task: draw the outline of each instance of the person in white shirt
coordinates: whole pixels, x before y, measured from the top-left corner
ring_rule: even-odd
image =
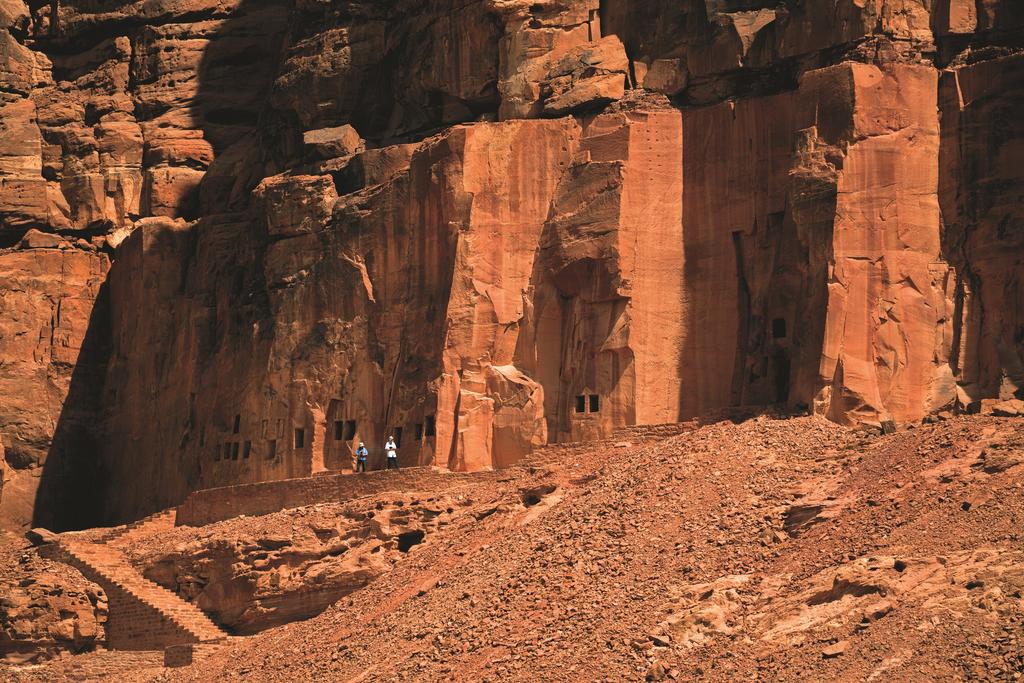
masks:
[[[396,444],[393,436],[389,436],[384,448],[387,456],[387,462],[386,469],[399,469],[397,449],[397,444]]]

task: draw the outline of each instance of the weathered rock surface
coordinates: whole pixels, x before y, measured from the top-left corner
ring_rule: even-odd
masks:
[[[0,371],[0,433],[6,466],[0,484],[0,522],[7,528],[25,528],[32,523],[36,492],[44,466],[50,465],[50,476],[55,476],[58,468],[68,481],[77,481],[87,486],[64,493],[75,496],[75,504],[95,505],[95,497],[95,455],[90,449],[96,434],[93,430],[105,366],[96,328],[103,312],[95,307],[110,263],[107,255],[84,249],[48,233],[28,232],[18,248],[0,251],[0,345],[3,349]],[[66,403],[69,393],[74,400]]]
[[[939,259],[938,128],[935,110],[936,76],[931,68],[899,65],[888,71],[867,65],[849,63],[805,73],[798,91],[684,112],[684,128],[693,134],[684,141],[684,168],[695,168],[684,197],[688,278],[693,287],[687,319],[701,324],[689,334],[684,354],[692,413],[724,405],[788,401],[805,403],[839,421],[882,419],[911,420],[954,400],[954,384],[947,363],[950,277]],[[736,340],[736,353],[714,352],[726,340]],[[703,131],[719,131],[709,141]],[[732,376],[731,386],[719,379]]]
[[[192,537],[192,530],[180,529],[161,539],[135,539],[129,548],[134,563],[141,568],[144,575],[196,605],[234,634],[250,634],[282,624],[315,616],[346,595],[360,589],[390,570],[421,543],[428,543],[432,534],[470,515],[474,508],[447,496],[422,496],[406,492],[385,498],[365,498],[357,503],[321,505],[279,513],[259,520],[260,536],[248,536],[253,523],[235,520],[214,525],[208,538],[180,543],[173,537]]]
[[[1024,311],[1019,303],[1024,285],[1021,278],[1024,256],[1024,210],[1019,201],[1019,188],[1024,180],[1024,168],[1018,155],[1024,146],[1024,123],[1012,112],[1024,96],[1024,57],[1020,54],[956,66],[941,74],[939,106],[943,123],[939,167],[943,224],[942,255],[958,273],[953,294],[950,365],[958,380],[961,401],[965,404],[985,398],[1024,398]]]
[[[61,3],[58,10],[8,0],[0,5],[0,258],[12,273],[0,290],[0,435],[4,452],[3,523],[65,527],[95,515],[124,520],[178,502],[193,489],[349,468],[354,442],[365,440],[378,467],[385,437],[398,436],[403,461],[470,470],[509,465],[543,443],[604,437],[620,426],[673,421],[736,406],[784,404],[849,424],[916,421],[932,413],[1021,398],[1024,385],[1020,185],[1021,11],[1011,0],[843,0],[829,4],[746,0],[629,0],[289,3],[240,0]],[[125,494],[96,508],[106,484]],[[90,348],[56,358],[46,347]]]
[[[303,136],[303,140],[307,153],[315,158],[326,159],[350,156],[365,149],[364,141],[359,136],[358,132],[349,124],[342,126],[306,131]]]
[[[69,566],[40,557],[33,549],[7,546],[0,549],[3,564],[0,579],[0,656],[11,662],[23,662],[44,659],[66,650],[78,652],[93,649],[104,642],[107,613],[107,598],[102,589],[84,578],[80,573]]]
[[[583,112],[600,108],[622,98],[624,94],[628,69],[628,60],[620,40],[614,36],[606,37],[571,49],[554,63],[540,84],[544,114],[557,116],[573,112]]]

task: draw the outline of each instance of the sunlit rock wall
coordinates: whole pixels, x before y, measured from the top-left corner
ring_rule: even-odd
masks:
[[[0,503],[4,524],[71,526],[132,517],[178,502],[196,488],[346,469],[359,439],[371,448],[371,467],[381,466],[383,439],[400,437],[402,462],[471,470],[508,465],[543,443],[601,438],[627,425],[674,421],[734,406],[784,405],[850,424],[913,421],[941,408],[975,409],[981,400],[1020,395],[1024,378],[1020,199],[1023,12],[1009,0],[651,1],[628,0],[298,3],[244,0],[59,2],[59,17],[13,0],[0,6],[0,349],[0,437],[5,455]]]

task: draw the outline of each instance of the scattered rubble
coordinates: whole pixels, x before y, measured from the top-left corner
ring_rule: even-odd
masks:
[[[438,493],[394,492],[168,531],[143,526],[117,539],[138,568],[207,608],[219,603],[241,629],[261,632],[225,643],[198,662],[162,670],[161,680],[207,680],[259,673],[261,680],[348,679],[362,675],[373,680],[689,680],[878,678],[1009,678],[1023,666],[1019,644],[1024,636],[1024,464],[1018,457],[1024,441],[1024,424],[1016,419],[969,416],[887,434],[844,428],[816,417],[723,422],[623,448],[616,441],[551,449],[448,497]],[[311,608],[310,591],[333,583],[339,591],[334,605]],[[56,660],[37,672],[13,668],[20,681],[66,669],[70,660]],[[795,511],[818,509],[811,522],[785,530]],[[324,610],[316,617],[279,626],[286,611],[298,618]],[[419,542],[403,549],[401,539],[412,532]]]

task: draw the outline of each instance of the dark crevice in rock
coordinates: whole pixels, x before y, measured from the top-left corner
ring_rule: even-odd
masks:
[[[526,490],[521,493],[521,500],[524,506],[528,508],[538,504],[543,501],[544,498],[552,493],[556,490],[557,485],[553,484],[547,484],[535,487]]]
[[[409,551],[414,546],[423,542],[425,537],[425,532],[421,530],[413,530],[397,535],[397,548],[400,552],[405,553]]]

